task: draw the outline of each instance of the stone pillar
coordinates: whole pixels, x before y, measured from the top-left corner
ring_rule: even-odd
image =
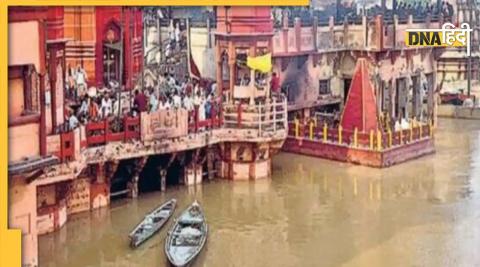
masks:
[[[138,196],[138,184],[139,178],[138,174],[133,176],[132,175],[132,179],[128,184],[128,186],[129,190],[128,195],[129,198],[137,198]]]
[[[363,45],[365,48],[369,45],[368,42],[368,35],[369,37],[368,28],[367,18],[368,17],[364,16],[362,18],[362,24],[363,34],[364,40]]]
[[[329,18],[329,27],[330,39],[330,43],[329,41],[330,48],[333,48],[335,44],[335,36],[334,32],[335,20],[333,16],[332,16],[330,17]],[[323,49],[322,47],[321,49]]]
[[[271,156],[268,152],[270,144],[266,142],[264,143],[260,143],[253,145],[250,143],[232,143],[224,146],[226,156],[222,158],[220,175],[222,178],[234,180],[254,180],[263,178],[267,178],[270,176]]]
[[[216,53],[217,67],[216,76],[217,90],[215,93],[216,97],[218,98],[222,96],[223,86],[223,70],[222,53],[220,45],[220,40],[217,40],[216,43]]]
[[[235,76],[236,70],[236,54],[234,45],[232,41],[229,41],[229,56],[228,60],[229,68],[229,89],[230,101],[233,101],[233,95],[235,83],[236,75]]]
[[[197,162],[192,162],[192,163],[184,167],[185,172],[184,173],[185,185],[189,185],[187,186],[201,184],[202,182],[202,166],[196,163]]]
[[[375,43],[376,49],[381,50],[383,49],[384,39],[384,33],[383,16],[379,15],[378,14],[375,18],[375,30],[377,37],[375,41]]]
[[[164,192],[166,191],[166,181],[167,169],[160,169],[160,189],[163,193]]]
[[[316,15],[313,20],[312,32],[313,38],[313,45],[314,51],[317,51],[318,49],[317,43],[318,33],[318,18]]]
[[[128,190],[129,188],[128,197],[131,198],[137,198],[138,196],[138,187],[139,175],[145,165],[147,161],[147,157],[144,157],[136,159],[133,167],[133,171],[131,173],[131,180],[127,185]]]
[[[398,26],[398,15],[395,14],[393,17],[393,40],[394,44],[393,47],[396,48],[397,46],[397,31],[396,33]]]
[[[285,11],[284,9],[282,19],[283,17],[282,30],[282,40],[284,49],[285,50],[281,52],[288,53],[288,38],[289,24],[289,20],[286,9]]]
[[[105,163],[98,163],[96,167],[96,178],[95,182],[98,183],[104,183],[106,179],[105,174]]]
[[[214,153],[212,149],[213,148],[207,148],[207,164],[208,180],[212,180],[214,177]]]
[[[294,20],[294,24],[295,38],[295,43],[297,52],[300,52],[301,50],[301,19],[298,17],[297,16]]]
[[[110,202],[110,188],[109,184],[106,179],[105,163],[99,163],[96,167],[96,176],[93,182],[90,187],[90,201],[92,210],[106,206],[108,206]]]

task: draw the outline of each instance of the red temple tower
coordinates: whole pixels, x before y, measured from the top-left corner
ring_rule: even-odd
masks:
[[[356,128],[361,132],[368,132],[372,130],[376,131],[379,126],[376,100],[373,86],[370,81],[367,62],[365,58],[360,58],[357,62],[350,88],[342,115],[341,122],[342,127],[347,130],[353,130]]]

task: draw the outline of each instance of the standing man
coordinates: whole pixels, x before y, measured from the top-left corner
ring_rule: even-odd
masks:
[[[147,101],[146,97],[144,93],[138,90],[135,90],[134,104],[133,105],[137,112],[145,112],[147,109]]]
[[[270,86],[271,90],[273,96],[279,97],[280,95],[280,82],[279,78],[276,73],[277,72],[273,72],[272,77],[270,82]]]
[[[150,112],[156,112],[158,109],[158,98],[153,88],[151,88],[150,91],[149,102],[150,108]]]
[[[101,110],[102,116],[103,118],[107,118],[112,112],[113,108],[112,104],[112,100],[109,97],[108,93],[105,93],[104,98],[102,98],[101,105]]]
[[[78,64],[75,80],[78,92],[78,96],[82,97],[86,92],[87,86],[87,75],[84,69],[79,65]]]

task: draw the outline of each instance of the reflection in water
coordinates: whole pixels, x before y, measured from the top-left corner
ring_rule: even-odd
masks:
[[[272,179],[250,182],[234,182],[220,180],[195,187],[170,188],[165,195],[159,192],[143,195],[137,200],[122,200],[113,202],[111,208],[72,216],[66,226],[57,232],[40,238],[40,262],[42,267],[76,266],[162,266],[166,263],[163,248],[166,230],[162,231],[135,251],[128,247],[127,234],[144,214],[160,203],[174,197],[179,200],[177,214],[196,198],[204,205],[210,228],[210,234],[206,249],[197,262],[196,266],[465,266],[480,265],[480,256],[477,252],[480,241],[480,123],[469,121],[441,120],[436,139],[437,154],[382,170],[289,154],[281,154],[274,158]]]

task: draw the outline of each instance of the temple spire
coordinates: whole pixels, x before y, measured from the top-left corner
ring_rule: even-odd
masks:
[[[342,127],[347,130],[353,130],[356,128],[361,132],[367,132],[378,129],[377,107],[374,89],[369,77],[367,61],[365,58],[360,58],[357,62],[355,70],[348,94],[346,103],[342,114],[341,123]]]

